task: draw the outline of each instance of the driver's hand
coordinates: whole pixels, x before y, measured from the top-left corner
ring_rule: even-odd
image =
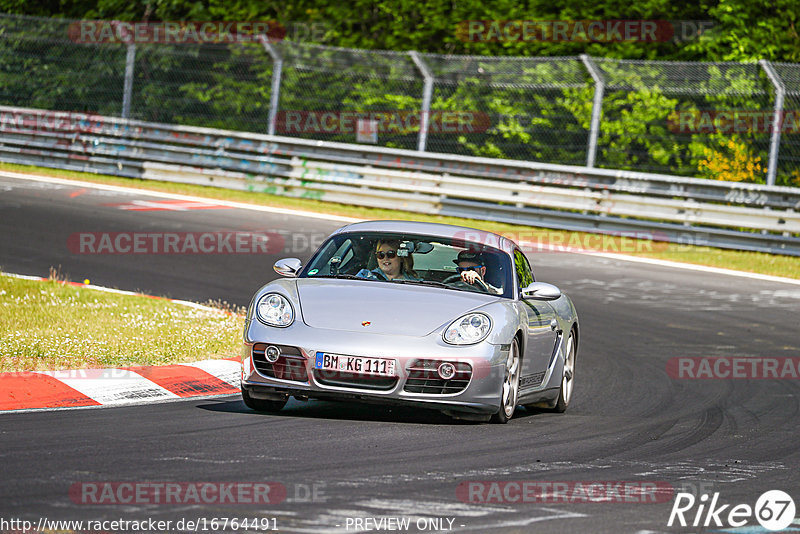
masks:
[[[464,271],[460,273],[460,274],[463,281],[469,284],[474,284],[481,279],[479,274],[474,271]]]

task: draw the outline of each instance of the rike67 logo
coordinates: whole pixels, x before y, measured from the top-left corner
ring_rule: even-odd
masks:
[[[727,526],[734,527],[743,527],[754,519],[764,528],[771,531],[776,531],[785,529],[794,521],[796,508],[792,497],[780,490],[771,490],[762,494],[756,501],[754,507],[748,504],[721,504],[719,501],[720,493],[716,491],[710,499],[708,494],[703,494],[697,499],[693,494],[681,492],[677,494],[668,521],[668,526],[719,527]]]

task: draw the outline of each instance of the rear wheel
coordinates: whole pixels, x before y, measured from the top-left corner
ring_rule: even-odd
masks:
[[[508,357],[506,361],[505,375],[500,396],[500,411],[492,417],[492,422],[503,424],[507,423],[513,416],[518,398],[520,370],[520,359],[518,342],[516,337],[512,342]]]
[[[243,401],[246,406],[256,411],[269,412],[275,412],[279,411],[284,407],[288,400],[288,397],[280,400],[257,399],[252,397],[246,388],[242,386],[241,390]]]
[[[559,394],[557,401],[552,411],[559,413],[565,412],[571,399],[573,389],[575,368],[576,352],[573,333],[570,333],[567,343],[564,366]]]

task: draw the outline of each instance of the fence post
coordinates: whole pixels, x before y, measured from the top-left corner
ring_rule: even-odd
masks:
[[[279,105],[280,89],[282,73],[283,59],[271,44],[266,36],[262,36],[262,43],[266,51],[271,57],[273,61],[273,70],[271,84],[271,89],[269,115],[268,135],[275,135],[275,124]]]
[[[782,123],[782,113],[785,95],[785,85],[769,61],[763,59],[758,62],[765,72],[770,81],[773,85],[775,90],[775,98],[770,147],[767,177],[767,185],[771,186],[775,185],[777,169]]]
[[[595,85],[589,138],[587,152],[587,159],[586,166],[590,168],[594,167],[596,156],[603,97],[605,85],[601,74],[589,56],[581,53],[580,58],[593,80]]]
[[[127,45],[123,94],[122,113],[122,118],[129,119],[132,96],[132,90],[134,75],[136,48],[134,42]]]
[[[427,66],[416,51],[409,51],[410,57],[420,71],[424,79],[423,97],[420,121],[420,130],[418,138],[418,151],[425,151],[427,143],[427,136],[429,125],[429,120],[430,108],[434,78]]]

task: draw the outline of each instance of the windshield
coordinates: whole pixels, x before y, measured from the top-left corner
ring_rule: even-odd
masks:
[[[513,270],[508,255],[496,248],[464,242],[463,237],[457,240],[423,235],[354,232],[335,235],[326,241],[300,273],[300,278],[322,278],[331,277],[363,280],[367,283],[376,281],[428,285],[451,290],[470,291],[512,298],[511,274]]]

